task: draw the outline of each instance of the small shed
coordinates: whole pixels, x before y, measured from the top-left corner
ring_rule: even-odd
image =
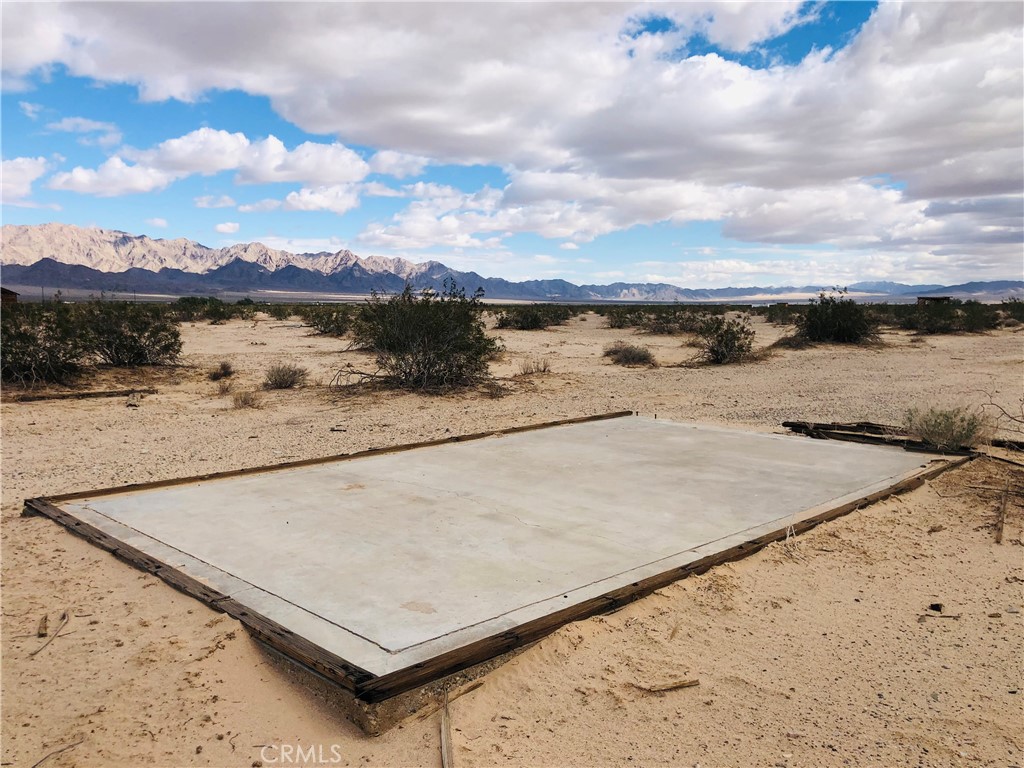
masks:
[[[920,306],[935,304],[941,304],[950,303],[953,298],[949,296],[917,296],[917,304]]]
[[[0,287],[0,303],[4,304],[17,303],[18,301],[19,293],[6,288]]]

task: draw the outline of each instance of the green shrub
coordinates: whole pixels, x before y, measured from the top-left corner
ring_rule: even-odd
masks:
[[[177,325],[163,318],[162,313],[157,307],[125,303],[96,301],[82,307],[91,349],[101,362],[116,366],[161,365],[176,363],[181,351],[182,343]]]
[[[300,315],[304,322],[315,329],[320,334],[342,336],[348,332],[351,326],[352,318],[352,309],[349,305],[329,304],[304,306],[301,310]]]
[[[929,445],[942,450],[954,450],[971,448],[990,439],[994,430],[988,416],[979,410],[963,407],[948,409],[940,409],[932,407],[925,410],[915,408],[908,411],[904,421],[904,426],[907,433]]]
[[[645,321],[645,314],[642,308],[627,306],[612,306],[605,309],[603,313],[607,321],[608,328],[616,329],[633,328],[641,326]]]
[[[263,384],[264,389],[287,389],[301,386],[308,379],[308,372],[305,368],[289,364],[277,364],[272,366],[267,370]]]
[[[613,363],[627,367],[642,366],[656,367],[657,363],[653,353],[646,347],[630,344],[623,341],[617,341],[605,348],[603,356],[610,358]]]
[[[777,325],[793,325],[799,320],[801,313],[796,308],[784,303],[769,305],[765,308],[764,315],[767,322]]]
[[[528,305],[516,306],[500,311],[497,316],[496,327],[500,329],[531,330],[540,330],[555,325],[561,325],[570,319],[577,313],[568,306],[552,304],[550,305]]]
[[[999,322],[999,317],[994,307],[975,301],[962,301],[955,299],[946,302],[931,302],[914,306],[912,311],[901,318],[900,327],[907,330],[913,330],[926,334],[948,334],[965,332],[978,333],[997,327]]]
[[[1019,323],[1024,323],[1024,300],[1016,298],[1009,298],[1002,301],[999,307],[1000,311],[1009,319],[1015,320]]]
[[[470,386],[482,382],[488,375],[488,360],[501,349],[496,341],[487,336],[481,317],[483,310],[481,289],[470,297],[452,281],[446,280],[442,292],[424,291],[417,295],[408,283],[401,293],[388,297],[375,294],[360,309],[352,327],[356,343],[375,353],[379,371],[389,383],[410,390],[442,390]]]
[[[286,304],[270,304],[263,308],[265,312],[271,317],[276,320],[283,321],[287,320],[294,314],[294,307]]]
[[[81,373],[90,350],[90,338],[85,324],[81,322],[74,307],[62,304],[41,305],[37,304],[14,304],[4,308],[0,316],[0,376],[3,382],[21,386],[31,386],[41,383],[68,383]]]
[[[820,293],[817,299],[811,299],[810,303],[798,323],[799,333],[805,338],[813,342],[863,343],[873,340],[877,337],[877,328],[865,307],[846,297],[846,291],[838,291],[828,294]]]
[[[726,319],[719,316],[709,316],[703,320],[697,334],[697,344],[700,356],[704,361],[714,364],[739,363],[752,357],[755,334],[746,317],[739,319]]]

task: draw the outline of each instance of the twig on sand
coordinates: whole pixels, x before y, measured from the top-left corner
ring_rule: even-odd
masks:
[[[997,515],[995,531],[995,544],[1002,544],[1009,488],[1008,482],[1006,488],[1003,492],[1000,507]]]
[[[449,703],[464,695],[469,693],[479,688],[484,684],[484,680],[477,680],[449,695],[447,699]],[[441,708],[444,704],[435,704],[424,709],[417,715],[416,720],[422,720],[428,718]]]
[[[640,690],[651,693],[656,693],[697,686],[701,683],[698,679],[684,679],[646,686],[635,683],[632,685]]]
[[[442,768],[454,768],[454,759],[453,755],[448,692],[445,690],[443,706],[441,712],[440,737],[441,747],[441,756]]]
[[[59,635],[61,631],[69,622],[69,614],[67,610],[64,610],[61,614],[57,628],[44,644],[29,654],[30,658],[35,656],[43,650]]]
[[[31,768],[37,768],[47,761],[48,759],[73,748],[83,743],[84,738],[81,738],[75,742],[54,750],[49,753],[31,766]]]
[[[44,614],[41,618],[39,622],[37,631],[36,636],[40,638],[46,637],[48,634],[48,614]]]

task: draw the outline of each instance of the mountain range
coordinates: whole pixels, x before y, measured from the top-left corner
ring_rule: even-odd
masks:
[[[748,298],[812,294],[831,286],[800,286],[690,289],[662,283],[615,283],[607,285],[578,285],[562,280],[531,280],[516,282],[458,271],[436,261],[417,262],[377,256],[361,257],[349,251],[294,254],[255,242],[216,249],[185,239],[154,239],[118,231],[51,223],[40,225],[3,225],[0,255],[3,282],[8,285],[121,292],[154,293],[175,295],[259,292],[268,291],[313,294],[363,294],[401,291],[407,282],[417,289],[440,289],[448,278],[470,292],[482,287],[488,299],[583,301],[728,301]],[[847,286],[853,292],[879,298],[936,294],[995,297],[1024,295],[1024,281],[989,281],[947,286],[932,284],[911,285],[891,282],[861,282]]]

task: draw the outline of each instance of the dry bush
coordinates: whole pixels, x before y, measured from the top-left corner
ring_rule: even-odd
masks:
[[[231,377],[235,372],[231,363],[225,360],[220,362],[217,367],[211,370],[208,374],[208,378],[212,381],[219,381],[222,379]]]
[[[907,412],[903,426],[908,434],[919,439],[930,446],[943,450],[969,449],[990,440],[994,432],[994,428],[989,417],[982,410],[966,407],[959,407],[948,409],[931,407],[927,409],[912,408]]]
[[[305,383],[308,377],[308,369],[290,364],[276,364],[267,370],[263,384],[263,389],[288,389],[300,386]]]
[[[657,363],[653,353],[646,347],[630,344],[623,341],[618,341],[605,348],[603,356],[610,358],[613,363],[628,367],[643,366],[656,367]]]
[[[253,409],[260,408],[262,404],[259,392],[248,390],[234,393],[232,400],[234,409],[245,409],[249,408]]]
[[[519,372],[521,376],[527,376],[537,374],[545,374],[550,372],[550,361],[546,358],[536,358],[521,361],[519,368]]]
[[[220,380],[218,383],[218,393],[220,396],[224,396],[232,392],[233,387],[233,383],[228,380]]]

